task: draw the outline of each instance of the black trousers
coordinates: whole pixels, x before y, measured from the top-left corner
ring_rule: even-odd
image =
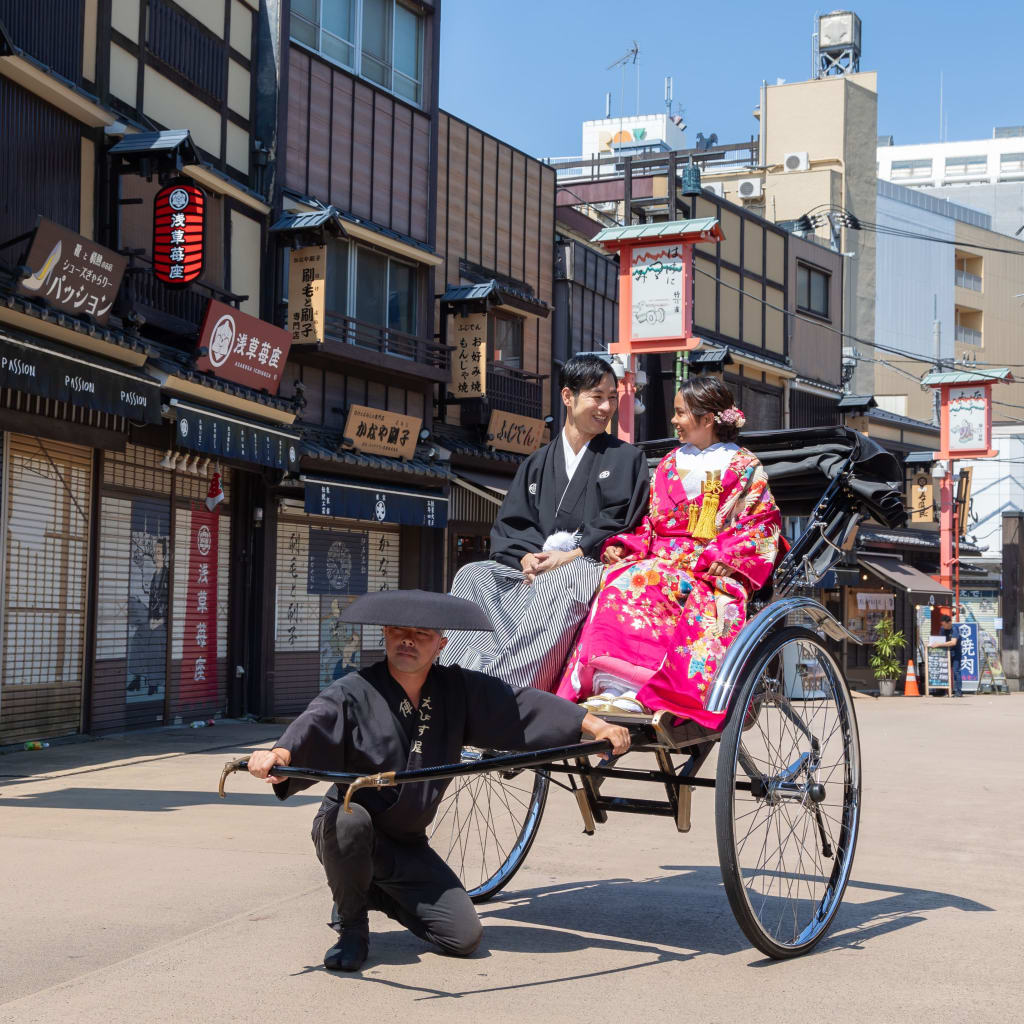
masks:
[[[339,804],[326,811],[312,833],[317,855],[323,866],[335,903],[336,925],[359,921],[368,909],[382,911],[421,938],[436,945],[446,954],[466,957],[475,951],[483,933],[475,908],[456,874],[426,842],[410,844],[399,842],[377,830],[367,810],[353,802],[351,814],[345,813]]]

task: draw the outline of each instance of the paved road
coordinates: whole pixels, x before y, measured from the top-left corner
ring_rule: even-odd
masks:
[[[465,962],[441,957],[377,914],[370,962],[361,976],[331,975],[320,964],[333,935],[326,926],[329,899],[307,835],[317,796],[277,804],[253,779],[234,776],[226,803],[217,799],[213,786],[225,758],[271,740],[274,727],[225,723],[207,731],[173,730],[0,757],[0,922],[0,1021],[116,1022],[361,1020],[522,1022],[691,1018],[707,1022],[838,1021],[1003,1021],[1020,1018],[1020,959],[1024,936],[1024,769],[1019,753],[1024,723],[1024,695],[945,700],[857,700],[866,775],[863,825],[852,883],[835,927],[813,956],[772,964],[751,949],[731,918],[717,867],[711,792],[695,793],[693,831],[680,837],[666,820],[616,816],[592,838],[582,836],[575,804],[561,791],[552,795],[537,843],[506,898],[484,906],[485,947]]]

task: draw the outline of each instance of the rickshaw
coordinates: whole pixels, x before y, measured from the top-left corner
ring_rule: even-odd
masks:
[[[653,769],[595,759],[608,750],[607,742],[583,742],[568,747],[521,753],[464,748],[459,764],[370,775],[279,767],[278,774],[348,784],[345,806],[357,790],[441,779],[454,779],[433,822],[429,841],[458,874],[474,902],[484,902],[504,890],[524,862],[536,838],[552,784],[574,794],[587,835],[616,812],[670,817],[679,833],[690,830],[692,793],[698,788],[714,789],[717,847],[724,888],[735,918],[752,945],[777,960],[807,953],[822,939],[839,909],[852,868],[861,813],[861,767],[857,723],[852,695],[834,654],[837,644],[861,642],[807,592],[821,584],[851,543],[859,522],[867,517],[893,529],[904,521],[902,474],[896,459],[869,439],[842,426],[745,433],[741,441],[761,459],[782,514],[805,526],[777,566],[769,584],[750,599],[747,622],[728,650],[709,691],[707,709],[728,714],[718,732],[665,712],[601,714],[602,718],[628,727],[632,737],[631,751],[653,754]],[[605,790],[617,780],[651,783],[665,795],[654,799],[610,795]],[[652,466],[677,443],[666,439],[642,444]],[[221,777],[221,796],[226,775],[245,766],[245,758],[228,762]],[[699,774],[717,744],[715,776]]]

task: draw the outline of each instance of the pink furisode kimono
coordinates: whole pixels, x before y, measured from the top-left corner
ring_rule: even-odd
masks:
[[[752,453],[731,443],[717,443],[702,451],[687,444],[669,453],[659,465],[652,484],[649,513],[633,531],[610,538],[605,545],[622,544],[628,552],[625,559],[605,571],[601,585],[560,682],[558,694],[576,702],[603,690],[602,678],[614,677],[629,682],[642,703],[653,710],[666,709],[710,728],[720,728],[725,716],[705,711],[707,695],[726,650],[746,621],[746,601],[770,578],[779,548],[781,520],[761,464]],[[706,571],[715,560],[729,565],[731,575],[713,576]]]

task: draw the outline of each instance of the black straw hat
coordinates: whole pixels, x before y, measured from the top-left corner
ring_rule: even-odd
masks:
[[[433,593],[420,590],[397,590],[366,594],[359,597],[341,612],[340,621],[368,625],[385,625],[445,631],[456,630],[479,631],[493,631],[494,627],[486,613],[472,602],[446,594]]]

